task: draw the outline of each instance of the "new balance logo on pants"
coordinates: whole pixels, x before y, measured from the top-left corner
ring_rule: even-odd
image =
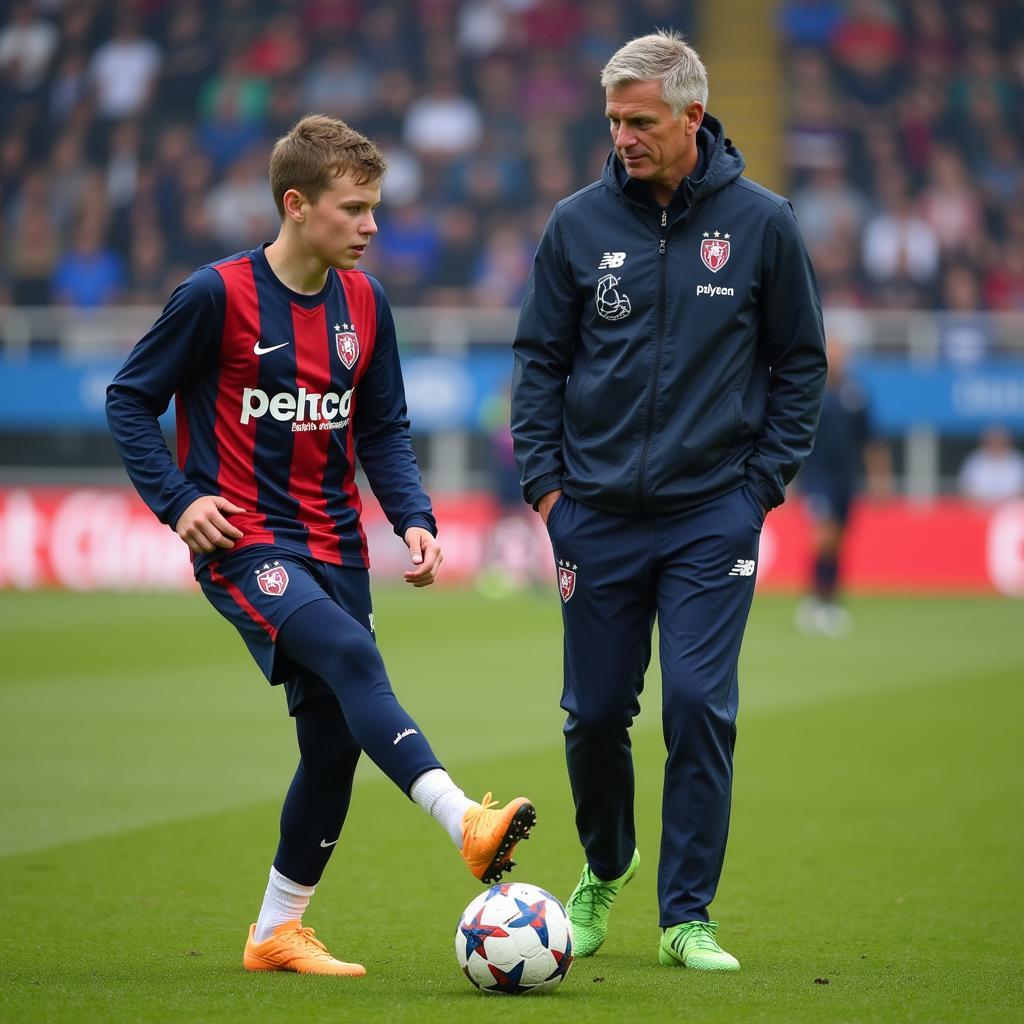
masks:
[[[739,559],[727,575],[732,576],[739,576],[748,577],[753,575],[755,568],[755,560],[749,560]]]

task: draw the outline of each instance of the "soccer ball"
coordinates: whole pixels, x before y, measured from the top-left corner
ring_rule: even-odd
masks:
[[[563,981],[573,961],[571,925],[563,905],[550,893],[536,886],[522,883],[504,883],[495,885],[475,898],[462,914],[455,935],[455,952],[460,967],[471,982],[485,992],[512,995],[553,990]]]

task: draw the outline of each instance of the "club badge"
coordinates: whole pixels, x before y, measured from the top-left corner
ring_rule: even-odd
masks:
[[[360,348],[358,338],[354,326],[346,323],[342,325],[335,324],[335,337],[337,352],[339,357],[347,369],[352,369],[359,357]]]
[[[714,233],[704,232],[704,237],[701,241],[700,248],[700,257],[702,262],[712,273],[716,273],[723,268],[730,258],[731,245],[729,232],[722,235],[717,229]]]
[[[276,561],[272,564],[266,562],[262,568],[257,570],[257,582],[262,592],[271,597],[278,597],[283,595],[287,588],[289,580],[286,568]]]
[[[568,561],[558,560],[558,581],[560,594],[564,603],[568,602],[573,595],[575,589],[577,564],[570,564]]]

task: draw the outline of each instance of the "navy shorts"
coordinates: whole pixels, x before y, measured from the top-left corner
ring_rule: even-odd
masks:
[[[806,484],[802,490],[807,513],[815,522],[834,521],[842,527],[847,523],[853,498],[853,492],[847,488],[817,484]]]
[[[277,650],[276,638],[285,621],[300,608],[317,600],[332,600],[373,635],[373,618],[368,571],[362,568],[336,566],[307,558],[275,546],[254,545],[227,555],[200,570],[198,581],[207,599],[238,630],[254,659],[272,685],[284,684],[289,712],[293,714],[302,703],[314,697],[333,694],[323,680],[299,666]]]

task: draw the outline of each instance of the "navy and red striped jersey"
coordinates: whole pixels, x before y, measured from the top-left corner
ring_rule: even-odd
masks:
[[[175,290],[158,321],[133,349],[107,390],[107,418],[132,483],[158,518],[173,528],[188,505],[203,495],[221,495],[247,511],[229,518],[245,534],[234,547],[271,543],[328,563],[369,567],[355,472],[357,456],[377,499],[400,537],[411,525],[437,531],[430,501],[424,490],[412,447],[393,319],[379,281],[360,271],[330,271],[324,288],[316,295],[302,295],[287,288],[272,271],[261,247],[197,270]],[[157,420],[175,397],[178,461],[175,465]],[[194,556],[196,572],[225,551]]]

